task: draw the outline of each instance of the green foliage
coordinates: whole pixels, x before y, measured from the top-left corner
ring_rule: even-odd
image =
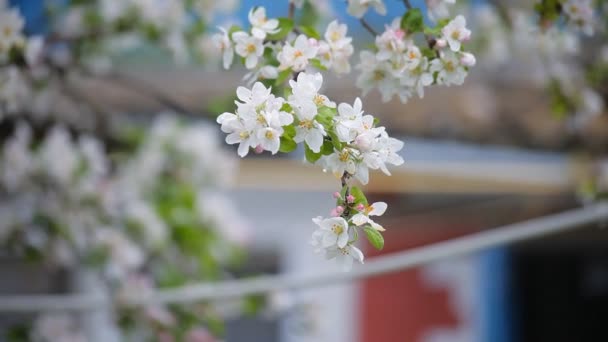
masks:
[[[283,84],[286,80],[290,78],[292,74],[292,72],[291,68],[289,68],[280,72],[279,72],[278,76],[274,83],[278,86],[279,85]]]
[[[561,13],[562,9],[562,5],[561,0],[542,0],[533,6],[536,13],[537,13],[542,21],[548,20],[549,21],[553,21],[558,19]]]
[[[554,115],[558,118],[563,118],[569,115],[574,111],[576,107],[574,101],[565,94],[559,82],[555,79],[550,82],[548,86],[548,90],[551,102],[551,109]]]
[[[304,145],[305,149],[305,156],[307,161],[313,164],[322,156],[322,153],[320,152],[315,152],[311,150],[309,146],[305,143]]]
[[[299,12],[300,14],[298,18],[298,22],[300,26],[305,26],[314,27],[317,23],[320,17],[318,12],[314,6],[308,1],[305,2],[302,8]]]
[[[367,239],[372,246],[377,249],[380,250],[384,247],[384,241],[383,237],[380,232],[370,227],[365,227],[364,229]]]
[[[312,66],[320,70],[325,71],[327,70],[327,67],[323,65],[319,59],[315,58],[314,58],[309,61]]]
[[[293,151],[297,148],[297,144],[293,139],[292,137],[286,136],[281,136],[280,140],[280,144],[279,151],[283,153],[289,153]]]
[[[303,25],[299,27],[299,30],[304,34],[309,37],[314,38],[318,40],[321,39],[321,36],[317,30],[312,26]]]
[[[250,316],[254,316],[260,312],[267,304],[267,299],[265,295],[250,295],[245,297],[243,301],[242,310],[244,314]]]
[[[359,204],[368,205],[368,202],[363,192],[360,188],[356,186],[352,186],[350,190],[350,194],[355,197],[355,201],[354,204],[357,205]]]
[[[292,19],[288,18],[278,18],[279,24],[278,29],[279,27],[279,31],[276,33],[267,35],[267,39],[270,40],[281,40],[285,38],[292,30],[294,26],[294,23]]]
[[[401,28],[409,34],[420,32],[424,31],[424,24],[423,15],[420,9],[416,8],[408,10],[404,15],[401,20]]]

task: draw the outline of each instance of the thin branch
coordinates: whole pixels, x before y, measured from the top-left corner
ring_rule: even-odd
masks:
[[[295,13],[295,3],[290,1],[289,3],[288,14],[288,18],[290,19],[294,19]]]
[[[203,283],[187,285],[182,287],[155,291],[140,297],[132,297],[124,304],[139,306],[154,304],[183,303],[188,304],[203,300],[222,300],[242,297],[247,295],[271,293],[279,291],[322,287],[344,283],[408,269],[433,262],[447,260],[503,245],[536,239],[586,228],[591,224],[605,222],[608,218],[608,202],[600,202],[589,206],[501,227],[425,246],[374,258],[349,272],[339,272],[335,270],[319,271],[312,273],[263,276],[255,278],[223,281],[215,283]],[[103,308],[113,304],[107,297],[94,294],[87,295],[76,294],[72,295],[37,295],[21,296],[10,295],[0,296],[0,312],[31,312],[69,310],[87,310]]]
[[[366,20],[362,18],[361,17],[360,22],[364,28],[374,36],[378,36],[378,33],[368,24]]]
[[[412,9],[413,7],[410,2],[410,0],[403,0],[404,4],[408,10]]]

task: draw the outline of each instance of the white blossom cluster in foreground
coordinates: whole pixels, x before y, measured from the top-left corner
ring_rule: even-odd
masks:
[[[379,170],[390,176],[387,165],[401,165],[404,161],[397,153],[404,147],[402,142],[389,136],[383,127],[377,127],[375,117],[364,113],[361,100],[357,98],[352,105],[347,103],[336,104],[320,92],[323,81],[322,74],[301,72],[294,81],[290,79],[287,98],[274,96],[271,89],[256,81],[252,88],[237,87],[236,113],[222,113],[217,120],[223,132],[227,133],[226,142],[230,144],[238,144],[238,154],[243,158],[253,149],[258,153],[268,151],[274,154],[280,151],[286,153],[293,151],[298,143],[303,143],[307,160],[321,166],[343,181],[342,193],[336,193],[337,206],[333,211],[334,218],[325,220],[319,217],[313,221],[321,227],[313,235],[313,244],[329,258],[342,260],[348,268],[354,259],[363,263],[363,254],[354,246],[359,230],[364,231],[374,246],[381,246],[381,226],[368,217],[382,215],[387,207],[385,203],[368,204],[362,192],[357,188],[346,185],[347,179],[354,178],[364,184],[368,183],[370,169]]]

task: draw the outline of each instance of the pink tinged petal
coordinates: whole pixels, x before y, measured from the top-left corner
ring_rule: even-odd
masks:
[[[383,202],[376,202],[372,204],[372,209],[369,214],[371,216],[380,216],[384,214],[387,208],[387,203]]]

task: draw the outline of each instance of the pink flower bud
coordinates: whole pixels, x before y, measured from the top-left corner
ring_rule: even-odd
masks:
[[[340,192],[334,192],[333,195],[334,198],[337,199],[341,197],[341,196]]]
[[[344,211],[344,207],[342,206],[337,206],[335,209],[335,210],[338,214],[342,214]]]
[[[364,205],[360,203],[360,204],[357,205],[356,208],[358,211],[362,211],[366,208],[365,207]]]
[[[398,39],[403,39],[403,38],[405,35],[405,31],[401,29],[397,29],[395,32],[395,37]]]
[[[330,216],[335,217],[337,217],[341,215],[337,212],[336,208],[335,208],[331,210],[330,215]]]
[[[347,197],[347,202],[350,203],[354,203],[355,199],[355,197],[354,196],[349,194]]]
[[[315,46],[315,47],[319,45],[318,39],[317,41],[315,38],[309,38],[308,41],[310,45]]]
[[[470,67],[474,66],[476,63],[476,59],[474,55],[470,53],[464,52],[461,57],[460,60],[461,64],[465,66]]]
[[[443,48],[447,46],[447,41],[444,39],[437,39],[435,45],[435,46],[439,48]]]
[[[263,145],[257,145],[254,150],[255,153],[257,154],[261,154],[264,150],[265,149],[261,146]]]

